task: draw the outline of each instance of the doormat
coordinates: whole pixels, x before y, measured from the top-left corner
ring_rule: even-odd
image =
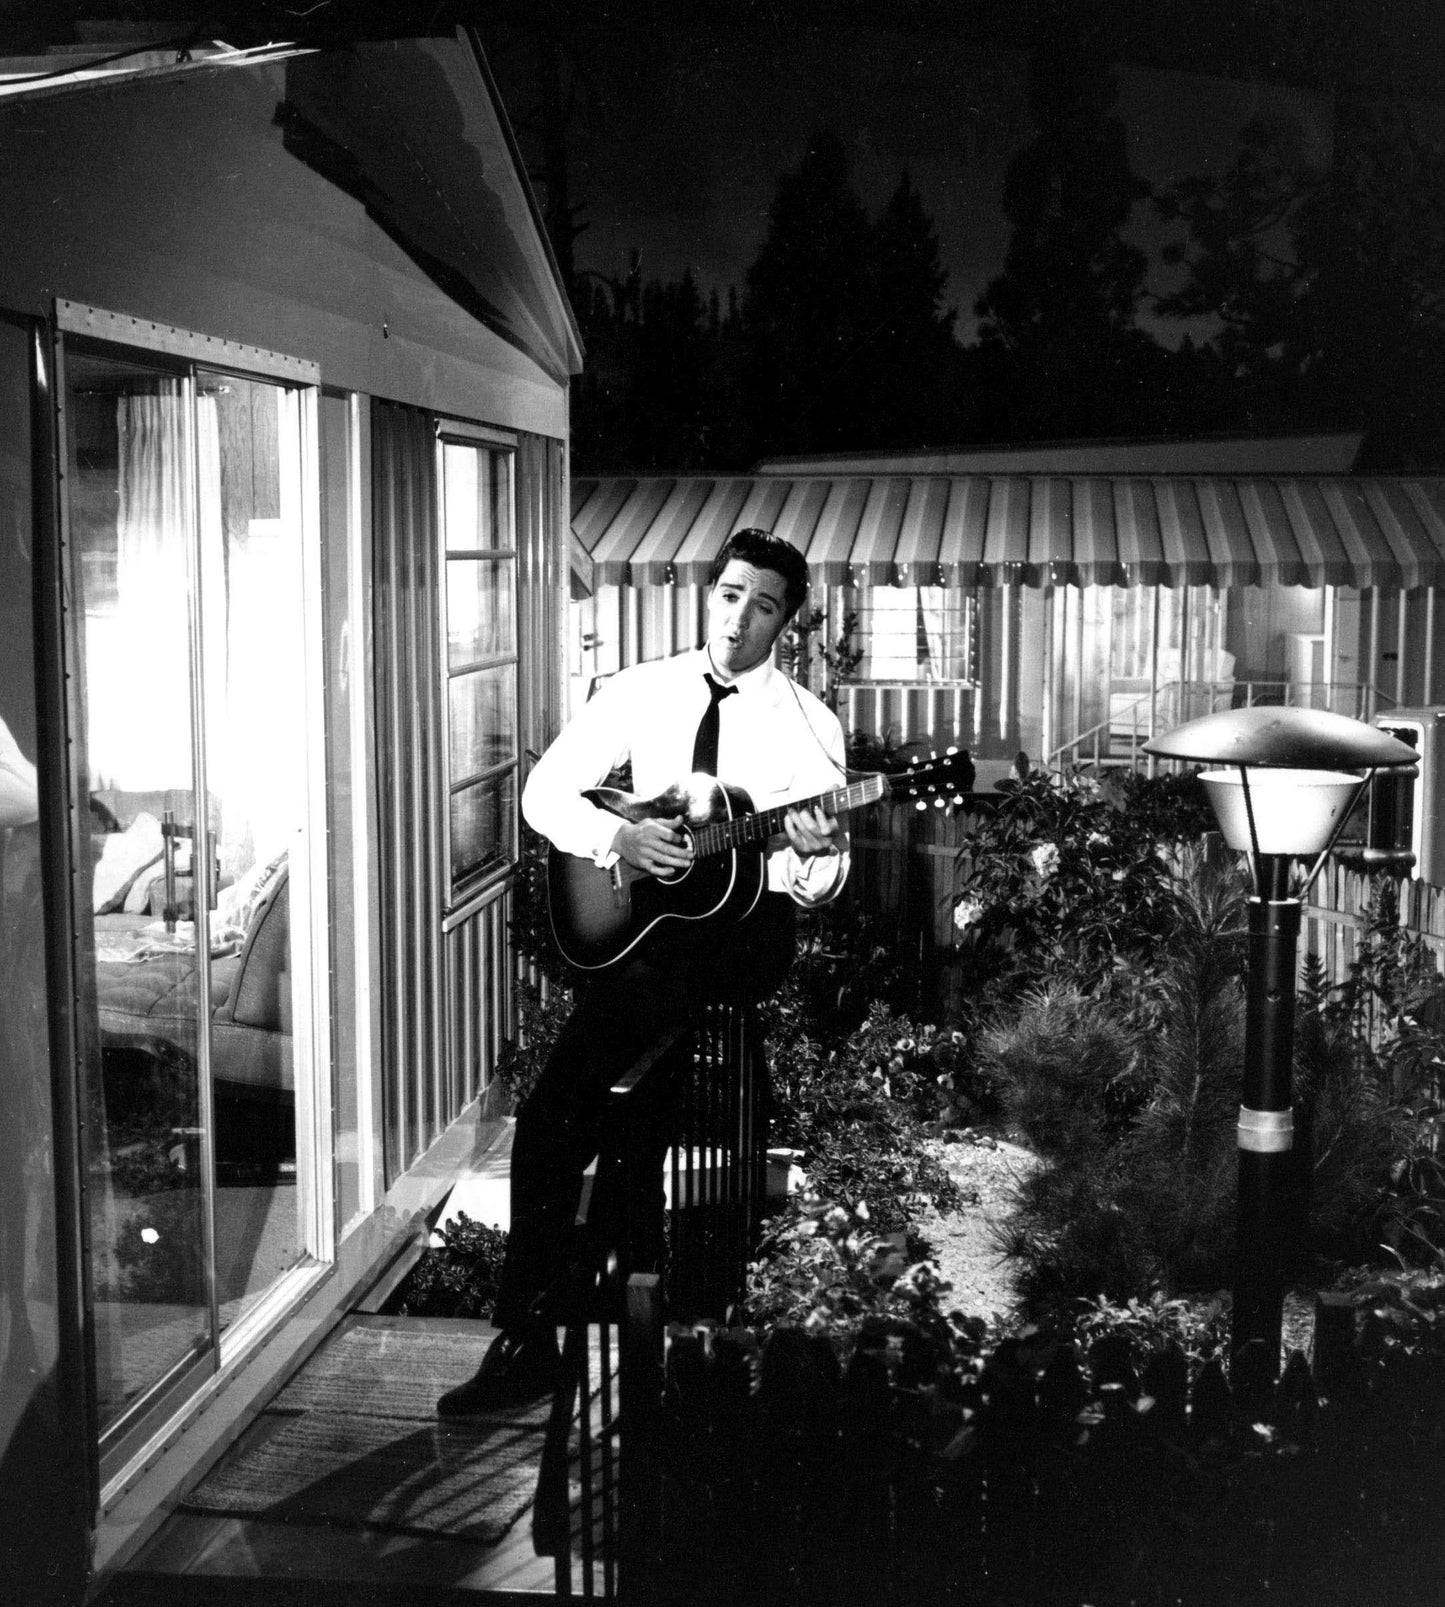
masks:
[[[349,1324],[333,1335],[276,1397],[271,1408],[280,1411],[319,1411],[435,1422],[438,1395],[472,1377],[497,1331],[478,1323],[474,1331],[420,1326],[413,1320],[406,1325],[388,1326],[384,1320]],[[552,1409],[550,1396],[521,1406],[507,1408],[474,1420],[545,1427]],[[597,1390],[600,1368],[599,1332],[589,1332],[589,1375],[593,1394]],[[617,1365],[616,1336],[612,1335],[611,1366]]]
[[[540,1428],[499,1422],[437,1421],[422,1425],[415,1420],[311,1411],[294,1416],[266,1412],[250,1433],[186,1498],[186,1510],[212,1515],[262,1517],[275,1522],[321,1523],[424,1536],[440,1535],[487,1545],[501,1539],[532,1503],[544,1438]]]
[[[435,1422],[437,1396],[472,1377],[496,1331],[478,1324],[475,1332],[365,1324],[349,1325],[330,1338],[273,1400],[274,1411],[314,1411]],[[546,1425],[551,1401],[546,1399],[497,1413],[495,1419],[510,1424]]]

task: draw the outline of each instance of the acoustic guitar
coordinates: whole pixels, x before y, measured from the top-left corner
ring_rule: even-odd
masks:
[[[896,773],[867,775],[835,790],[757,811],[745,791],[703,774],[691,775],[654,798],[644,800],[617,788],[595,788],[582,794],[592,803],[628,821],[682,817],[682,834],[693,852],[690,865],[669,877],[656,877],[621,860],[605,870],[590,860],[551,848],[546,868],[551,927],[561,952],[573,965],[586,970],[602,970],[632,952],[648,935],[669,921],[735,923],[753,911],[766,886],[766,855],[772,839],[784,834],[783,820],[789,808],[819,805],[834,816],[890,797],[918,799],[921,807],[960,802],[974,770],[967,753],[954,751]]]

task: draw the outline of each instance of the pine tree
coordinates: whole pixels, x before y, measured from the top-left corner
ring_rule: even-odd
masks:
[[[1212,428],[1355,427],[1370,432],[1365,458],[1375,468],[1440,462],[1445,451],[1438,399],[1445,382],[1445,151],[1421,138],[1402,109],[1341,101],[1336,108],[1334,156],[1329,165],[1307,159],[1299,127],[1292,119],[1256,120],[1244,130],[1238,156],[1222,179],[1187,179],[1159,199],[1161,216],[1184,225],[1186,236],[1169,247],[1169,258],[1187,269],[1185,281],[1158,305],[1165,316],[1209,319],[1216,327],[1207,341],[1225,385],[1209,401]]]
[[[870,420],[860,408],[873,338],[872,286],[872,229],[849,177],[845,152],[836,137],[825,131],[814,136],[798,169],[781,177],[769,215],[769,231],[748,276],[742,313],[748,352],[744,395],[758,455],[845,449],[870,443]]]
[[[1135,207],[1150,190],[1129,168],[1123,124],[1111,113],[1118,91],[1108,64],[1078,31],[1062,27],[1031,56],[1028,96],[1037,134],[1009,163],[1002,206],[1013,229],[1003,271],[978,300],[981,353],[999,389],[999,434],[1016,438],[1116,433],[1148,424],[1144,373],[1153,344],[1133,323],[1144,289],[1146,258],[1122,236]]]
[[[943,304],[948,274],[942,263],[937,232],[905,170],[876,227],[873,296],[876,318],[872,338],[871,416],[873,423],[873,444],[879,447],[936,445],[956,438],[958,424],[959,351],[953,332],[957,313]]]

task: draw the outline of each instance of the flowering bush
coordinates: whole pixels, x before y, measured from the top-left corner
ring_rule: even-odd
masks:
[[[762,1257],[750,1266],[745,1304],[748,1321],[767,1327],[791,1326],[827,1338],[844,1363],[859,1344],[877,1345],[896,1383],[923,1383],[940,1370],[952,1370],[959,1352],[976,1355],[988,1329],[984,1321],[944,1309],[950,1288],[931,1261],[917,1257],[918,1244],[902,1232],[876,1233],[866,1204],[850,1210],[812,1194],[796,1203],[792,1211],[774,1220],[765,1238]]]
[[[1195,777],[1152,780],[1129,773],[1102,782],[1080,770],[1065,774],[1034,770],[1018,779],[998,809],[983,817],[961,855],[953,918],[959,944],[970,961],[975,991],[1005,992],[1021,982],[1037,983],[1043,970],[1067,970],[1072,983],[1087,990],[1128,958],[1144,953],[1171,933],[1175,917],[1173,845],[1200,835],[1209,825],[1207,806]]]
[[[875,1004],[864,1023],[839,1046],[826,1052],[804,1031],[796,1029],[784,1041],[769,1041],[774,1103],[772,1142],[804,1151],[803,1166],[816,1192],[853,1208],[864,1203],[880,1233],[905,1228],[925,1203],[946,1211],[960,1203],[956,1185],[926,1143],[929,1124],[958,1116],[963,1076],[961,1043],[931,1028],[917,1028],[882,1004]]]

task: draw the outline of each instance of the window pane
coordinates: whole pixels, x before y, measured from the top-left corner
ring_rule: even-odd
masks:
[[[443,447],[443,501],[447,550],[511,548],[510,479],[510,452],[448,441]]]
[[[115,1430],[178,1365],[208,1349],[213,1339],[206,1283],[206,1183],[198,1163],[205,1151],[200,1073],[202,1022],[191,854],[196,805],[192,761],[191,584],[194,533],[186,482],[195,463],[215,464],[216,431],[208,418],[197,441],[196,418],[180,378],[143,361],[86,355],[73,349],[67,354],[68,499],[76,569],[71,629],[80,665],[80,718],[89,772],[90,910],[77,924],[84,946],[80,995],[95,1012],[88,1035],[100,1049],[84,1079],[92,1305],[98,1418],[102,1435]],[[203,477],[196,500],[208,512],[219,506]]]
[[[947,588],[880,586],[862,592],[859,602],[860,640],[867,650],[861,673],[869,680],[918,682],[970,680],[971,676],[972,605],[969,596]]]
[[[515,565],[511,559],[450,559],[447,564],[448,664],[454,670],[484,659],[515,652],[513,594]]]
[[[516,756],[516,666],[511,664],[454,677],[449,681],[450,732],[450,780],[455,784]]]
[[[451,799],[451,871],[453,885],[482,870],[508,861],[513,856],[512,823],[515,817],[515,770],[474,784],[453,795]]]

